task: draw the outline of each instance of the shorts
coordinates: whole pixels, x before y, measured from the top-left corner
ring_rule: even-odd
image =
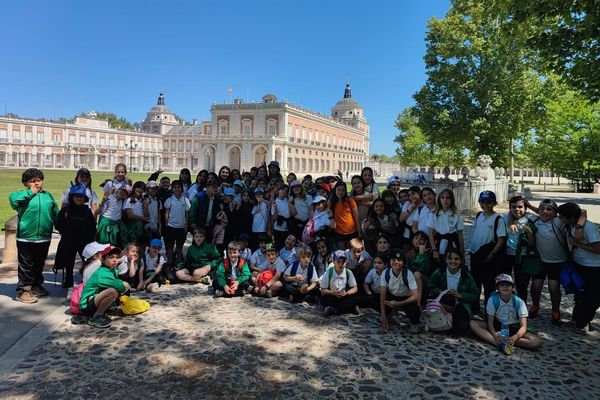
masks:
[[[514,324],[510,324],[509,327],[509,335],[512,336],[516,334],[519,331],[520,327],[520,323],[516,323]],[[501,323],[498,319],[494,319],[494,328],[497,332],[501,330]],[[528,327],[526,333],[535,333],[534,330]]]
[[[80,308],[80,310],[83,314],[88,316],[92,316],[96,313],[97,309],[96,305],[95,304],[95,299],[96,295],[91,295],[87,297],[87,301],[88,307],[84,309],[85,308]]]
[[[550,263],[542,262],[543,264],[544,270],[542,274],[532,276],[535,279],[539,279],[544,280],[547,275],[549,280],[560,281],[560,274],[561,268],[564,263],[563,262],[559,263]]]
[[[348,242],[353,239],[358,237],[358,232],[356,232],[348,234],[341,234],[334,231],[334,234],[336,243],[341,241]]]
[[[165,242],[172,242],[170,243],[177,242],[185,242],[187,238],[187,232],[185,228],[175,228],[168,226],[166,226],[164,234],[164,238]]]

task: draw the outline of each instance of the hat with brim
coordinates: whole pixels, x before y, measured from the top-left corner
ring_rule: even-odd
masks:
[[[102,251],[101,256],[104,257],[102,258],[107,257],[113,254],[120,254],[122,251],[123,250],[115,246],[109,246]]]
[[[94,242],[88,243],[84,248],[82,252],[82,255],[86,260],[89,259],[98,253],[103,251],[107,248],[110,247],[110,244],[102,244],[95,241]]]
[[[315,196],[312,202],[312,204],[317,204],[321,202],[327,202],[327,199],[325,197],[321,196]]]
[[[278,253],[278,251],[274,244],[272,243],[267,243],[265,248],[265,252],[273,252]]]
[[[158,185],[156,181],[148,181],[146,185],[146,188],[149,188],[158,187]]]
[[[86,188],[85,185],[81,184],[76,184],[71,187],[69,194],[69,200],[71,200],[73,196],[80,196],[84,198],[84,202],[90,201],[89,200],[89,198],[86,192]]]
[[[347,258],[346,253],[342,250],[337,250],[336,252],[335,250],[333,257],[334,261],[340,260],[342,259],[346,260]]]

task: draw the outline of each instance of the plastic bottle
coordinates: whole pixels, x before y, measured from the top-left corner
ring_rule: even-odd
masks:
[[[505,354],[510,355],[512,354],[512,347],[509,342],[510,337],[510,333],[509,326],[507,322],[502,322],[500,334],[501,338],[500,348]]]

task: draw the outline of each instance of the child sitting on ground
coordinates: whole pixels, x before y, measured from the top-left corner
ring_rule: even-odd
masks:
[[[129,243],[126,247],[120,260],[118,266],[118,275],[119,279],[128,282],[133,288],[137,287],[139,283],[138,278],[138,273],[141,262],[140,260],[138,248],[135,243]]]
[[[246,262],[239,256],[240,252],[240,244],[232,240],[227,247],[226,257],[219,265],[216,272],[216,278],[213,282],[214,293],[214,297],[224,297],[243,296],[250,285],[250,271]]]
[[[148,250],[142,258],[142,266],[139,273],[139,281],[138,290],[142,290],[146,289],[150,292],[154,292],[158,290],[160,286],[164,281],[162,270],[166,260],[159,253],[162,247],[162,241],[159,239],[151,239]]]
[[[403,310],[409,318],[411,323],[411,333],[418,333],[420,330],[420,317],[421,311],[418,302],[419,296],[417,284],[412,273],[406,266],[407,262],[405,254],[399,249],[394,249],[390,251],[390,267],[383,272],[381,280],[380,301],[382,331],[387,332],[389,329],[389,319],[396,310]]]
[[[297,251],[297,246],[296,248],[297,241],[295,235],[289,234],[286,238],[284,246],[279,252],[280,258],[285,262],[286,266],[289,266],[298,260]]]
[[[351,313],[360,314],[357,303],[358,300],[356,295],[358,291],[357,282],[351,270],[345,268],[346,259],[346,253],[342,250],[338,250],[334,253],[333,260],[333,265],[327,269],[321,278],[320,286],[321,294],[321,304],[325,307],[324,312],[325,316],[335,315],[347,313]]]
[[[266,261],[260,269],[258,274],[255,280],[256,286],[253,291],[257,295],[267,297],[271,297],[279,293],[283,286],[283,285],[280,279],[286,268],[284,261],[278,256],[277,250],[274,244],[270,243],[265,246]]]
[[[250,258],[249,265],[250,265],[250,269],[253,273],[259,271],[260,269],[266,262],[265,250],[268,243],[272,243],[272,239],[270,235],[265,233],[263,233],[258,235],[258,249],[254,252]],[[254,277],[258,274],[253,274]]]
[[[315,302],[318,289],[319,278],[315,266],[311,263],[312,251],[309,247],[301,247],[298,251],[298,260],[292,263],[286,270],[284,274],[285,288],[289,294],[289,300],[295,303],[301,302],[305,300]]]
[[[486,321],[470,320],[470,326],[473,333],[482,339],[491,344],[498,347],[507,354],[511,354],[513,346],[529,349],[537,349],[542,347],[543,343],[539,337],[528,331],[527,324],[528,313],[526,305],[524,301],[514,294],[515,285],[512,277],[507,274],[501,274],[496,277],[496,283],[497,291],[492,294],[487,302],[486,311],[488,316]]]
[[[205,230],[201,228],[196,228],[193,232],[193,240],[192,244],[188,249],[185,258],[185,262],[176,272],[176,276],[179,280],[187,282],[199,282],[207,285],[211,285],[212,281],[209,275],[215,272],[217,267],[223,258],[216,247],[206,242]]]
[[[107,310],[113,302],[115,302],[120,295],[131,289],[129,284],[118,279],[116,268],[122,251],[121,249],[113,246],[108,246],[102,253],[102,265],[90,278],[85,284],[80,301],[80,309],[82,313],[91,317],[88,321],[89,325],[100,328],[109,328],[112,320],[104,315]]]
[[[102,264],[102,252],[111,245],[107,244],[103,244],[96,242],[91,242],[86,245],[82,253],[83,258],[84,256],[84,261],[79,271],[79,273],[82,278],[82,283],[87,282],[92,275],[98,270]]]
[[[326,270],[333,261],[332,253],[328,247],[326,239],[320,237],[315,244],[316,249],[316,253],[313,258],[313,263],[316,267],[319,278],[323,275]]]
[[[379,312],[380,310],[380,301],[381,279],[381,275],[386,268],[389,262],[387,254],[378,253],[373,260],[374,268],[370,270],[365,279],[363,285],[365,293],[371,298],[371,307]]]
[[[358,289],[362,291],[362,284],[368,272],[371,268],[373,259],[369,253],[365,249],[363,239],[355,238],[350,241],[350,249],[346,250],[345,254],[347,258],[345,267],[352,271],[359,285],[361,285]]]
[[[240,257],[246,261],[247,262],[249,262],[252,255],[252,251],[251,250],[248,246],[249,240],[249,235],[246,233],[241,233],[238,239],[238,243],[239,243],[241,248],[240,253]]]

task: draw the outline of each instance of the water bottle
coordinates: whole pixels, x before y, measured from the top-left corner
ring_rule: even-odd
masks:
[[[500,348],[505,354],[510,355],[512,354],[512,347],[509,342],[510,335],[509,326],[507,322],[502,322],[500,333],[501,339]]]

